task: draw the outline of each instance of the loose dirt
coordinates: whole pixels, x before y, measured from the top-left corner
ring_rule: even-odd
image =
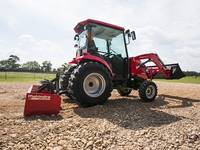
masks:
[[[36,116],[28,118],[23,117],[24,100],[25,94],[30,85],[31,84],[20,84],[6,83],[0,84],[0,149],[54,149],[56,150],[65,149],[143,149],[147,150],[154,149],[200,149],[200,85],[195,84],[167,83],[157,82],[159,92],[156,100],[151,103],[144,103],[139,100],[137,91],[133,91],[129,97],[120,97],[118,93],[114,90],[111,97],[105,104],[87,108],[82,108],[66,97],[63,97],[62,110],[58,116]]]

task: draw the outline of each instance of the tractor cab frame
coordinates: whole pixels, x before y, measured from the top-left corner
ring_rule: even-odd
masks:
[[[127,81],[130,76],[129,63],[129,57],[128,53],[127,46],[130,42],[130,38],[131,36],[134,41],[136,39],[134,31],[130,32],[129,30],[126,30],[122,27],[90,19],[87,20],[79,23],[74,29],[77,34],[76,34],[74,38],[77,42],[75,45],[76,49],[77,47],[76,57],[83,57],[87,55],[87,57],[91,55],[92,57],[98,57],[98,60],[107,67],[108,66],[110,72],[113,76],[113,81],[116,82],[122,82]]]

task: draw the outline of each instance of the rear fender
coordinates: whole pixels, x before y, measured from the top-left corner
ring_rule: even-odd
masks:
[[[70,62],[68,63],[71,64],[76,64],[81,63],[87,61],[92,61],[97,62],[103,65],[107,68],[113,78],[114,75],[110,66],[106,61],[99,57],[95,56],[92,55],[88,53],[84,53],[84,55],[80,56],[79,56],[75,58]]]

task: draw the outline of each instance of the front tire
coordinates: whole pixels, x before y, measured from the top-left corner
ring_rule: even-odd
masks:
[[[112,87],[112,82],[110,74],[106,68],[102,65],[96,62],[86,62],[84,63],[79,65],[72,73],[69,79],[68,92],[73,96],[77,102],[83,106],[91,106],[99,104],[103,104],[111,95]]]
[[[150,102],[154,101],[157,95],[157,87],[155,83],[151,81],[143,81],[140,86],[139,91],[139,95],[142,101],[146,102]]]

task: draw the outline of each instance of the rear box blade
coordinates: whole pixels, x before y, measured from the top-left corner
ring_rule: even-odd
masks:
[[[171,70],[171,74],[168,79],[179,79],[185,77],[185,75],[182,71],[178,63],[176,64],[170,64],[164,65]]]
[[[32,86],[31,86],[26,95],[26,98],[24,110],[24,116],[39,115],[47,115],[58,114],[60,110],[61,100],[60,96],[55,93],[49,93],[48,91],[44,92],[37,92],[39,86],[35,85],[34,85]]]

